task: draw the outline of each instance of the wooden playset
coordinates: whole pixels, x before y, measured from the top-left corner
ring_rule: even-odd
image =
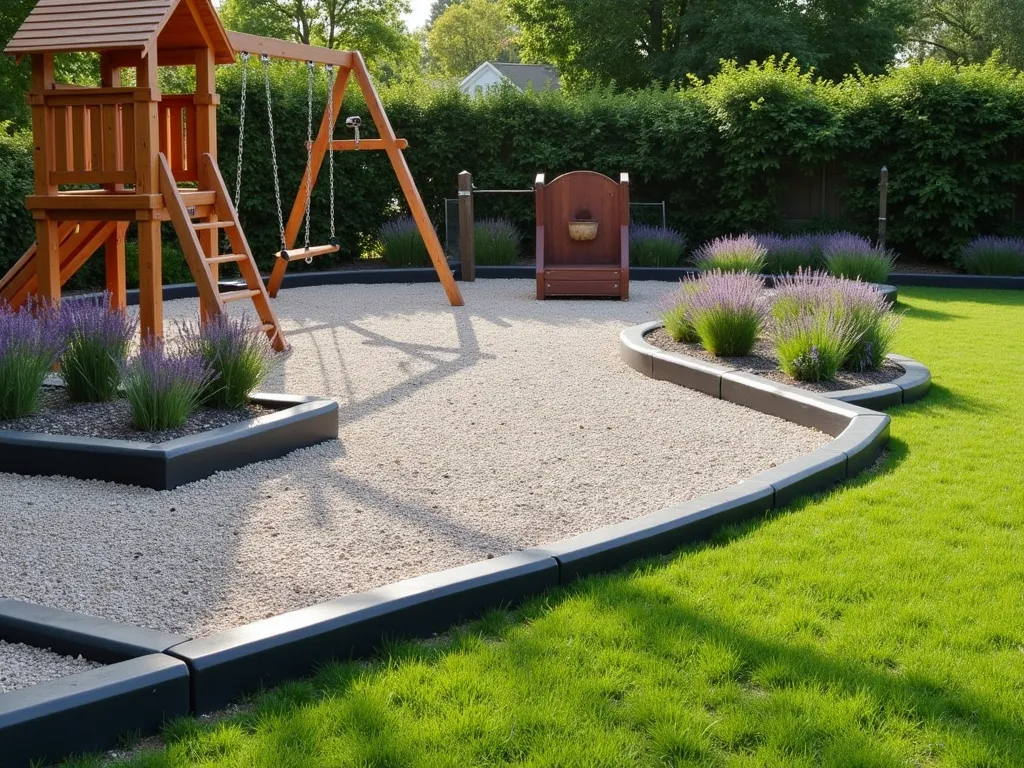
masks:
[[[451,304],[462,305],[462,298],[403,154],[408,142],[396,137],[360,54],[225,31],[211,0],[40,0],[4,50],[15,57],[32,56],[32,84],[30,94],[34,140],[34,193],[25,201],[35,220],[37,241],[0,281],[0,298],[18,307],[33,295],[45,302],[59,302],[62,285],[102,246],[105,253],[106,287],[118,307],[126,304],[125,230],[134,222],[138,228],[140,325],[143,338],[159,338],[163,332],[161,223],[171,221],[198,289],[204,319],[220,314],[230,302],[251,300],[276,350],[287,346],[269,300],[279,289],[289,262],[339,250],[336,244],[310,246],[308,235],[309,199],[327,153],[344,150],[385,150]],[[264,285],[217,162],[215,65],[236,63],[236,51],[259,56],[265,70],[271,58],[306,62],[312,79],[314,66],[323,64],[328,70],[329,98],[316,136],[306,136],[306,171],[287,223],[279,213],[282,243],[269,284]],[[333,137],[348,81],[354,74],[380,138],[342,141]],[[93,52],[100,54],[101,87],[80,87],[54,82],[54,53]],[[194,94],[163,95],[157,83],[158,66],[196,66],[196,86]],[[237,263],[246,286],[241,290],[220,291],[219,265]],[[121,72],[135,69],[135,86],[122,85]],[[304,221],[307,231],[304,246],[294,247]],[[220,252],[222,231],[230,243],[230,253]]]
[[[618,183],[601,174],[588,171],[577,171],[565,174],[546,185],[544,174],[538,175],[535,185],[537,229],[536,274],[538,299],[557,297],[610,297],[629,300],[629,176],[623,172]]]

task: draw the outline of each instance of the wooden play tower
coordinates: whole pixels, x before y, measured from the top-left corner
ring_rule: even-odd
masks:
[[[235,51],[329,65],[338,69],[332,95],[333,114],[325,113],[307,161],[308,183],[300,185],[271,286],[275,294],[289,260],[307,256],[303,249],[293,249],[310,191],[328,150],[384,150],[389,157],[452,305],[463,303],[402,152],[407,143],[395,136],[361,55],[225,31],[210,0],[40,0],[5,49],[7,54],[32,58],[31,106],[34,140],[34,193],[25,201],[34,218],[37,242],[0,281],[0,297],[17,308],[34,295],[46,302],[59,302],[62,285],[101,247],[105,252],[106,287],[118,307],[126,303],[125,235],[130,222],[138,227],[140,328],[144,338],[158,338],[163,332],[161,223],[171,221],[197,286],[204,319],[220,313],[232,302],[251,301],[274,347],[281,350],[286,344],[217,161],[215,65],[235,63]],[[349,76],[354,74],[381,138],[359,142],[334,141],[327,126],[336,126]],[[55,83],[53,55],[64,52],[98,52],[102,79],[100,87],[80,87]],[[162,95],[157,81],[158,66],[196,66],[196,88],[194,94]],[[246,288],[221,292],[218,282],[220,264],[237,263]],[[135,70],[135,85],[123,85],[122,71]],[[231,253],[220,252],[220,232],[226,233]]]

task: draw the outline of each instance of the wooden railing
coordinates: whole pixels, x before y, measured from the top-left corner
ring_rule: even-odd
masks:
[[[160,151],[166,156],[175,179],[179,182],[197,182],[199,178],[199,164],[197,152],[196,129],[196,113],[193,96],[187,95],[164,95],[159,105]]]
[[[49,182],[56,185],[131,184],[135,182],[134,136],[135,130],[135,107],[134,88],[100,88],[53,91],[43,96],[54,147],[54,165],[49,174]]]

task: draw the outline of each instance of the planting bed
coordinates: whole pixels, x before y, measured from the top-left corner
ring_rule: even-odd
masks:
[[[705,351],[699,343],[683,343],[674,341],[663,328],[659,327],[643,336],[646,342],[665,351],[684,355],[710,363],[729,367],[735,370],[756,374],[765,378],[815,392],[829,392],[846,390],[893,382],[905,375],[905,369],[893,360],[887,360],[879,370],[862,372],[840,371],[836,377],[830,381],[812,382],[797,381],[780,370],[772,344],[760,340],[749,355],[717,357]]]
[[[265,385],[270,390],[311,394],[337,401],[342,439],[164,492],[63,478],[1,475],[0,594],[154,629],[198,636],[406,578],[493,557],[620,522],[717,490],[822,447],[828,435],[635,373],[619,362],[619,331],[653,316],[665,285],[639,285],[631,302],[535,302],[528,283],[496,280],[464,285],[467,307],[450,309],[436,285],[326,287],[284,292],[275,305],[294,349]],[[195,316],[194,299],[167,304],[168,318]]]
[[[26,417],[0,422],[0,430],[4,430],[84,437],[91,437],[153,443],[158,443],[189,436],[274,413],[274,409],[255,403],[239,409],[201,408],[190,416],[181,428],[152,432],[139,431],[131,423],[131,414],[127,400],[119,399],[105,403],[76,403],[71,400],[62,386],[45,386],[41,394],[39,412]]]
[[[65,677],[102,666],[97,663],[80,658],[59,654],[52,651],[18,643],[7,643],[0,639],[0,694],[40,683]]]

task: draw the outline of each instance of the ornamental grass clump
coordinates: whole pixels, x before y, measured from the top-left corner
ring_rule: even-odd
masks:
[[[429,255],[426,246],[414,220],[410,217],[404,217],[387,222],[381,226],[378,235],[383,257],[391,266],[399,268],[424,266],[429,263]]]
[[[19,418],[33,413],[38,409],[40,392],[45,378],[60,357],[63,345],[63,339],[55,311],[37,306],[27,306],[18,311],[12,309],[4,302],[0,302],[0,421]]]
[[[632,225],[630,229],[629,247],[630,251],[630,259],[633,265],[643,267],[673,267],[678,265],[685,251],[686,239],[684,235],[667,227],[644,225]]]
[[[860,372],[879,369],[893,346],[900,322],[899,316],[894,314],[881,291],[874,284],[839,278],[818,271],[802,272],[777,279],[771,313],[777,324],[802,317],[815,317],[828,314],[843,322],[854,340],[841,368]]]
[[[822,257],[825,268],[832,276],[875,283],[885,283],[894,264],[894,257],[891,252],[872,246],[868,240],[860,236],[849,233],[837,233],[827,237],[822,246]]]
[[[697,278],[688,278],[681,280],[677,291],[662,298],[660,302],[661,308],[661,318],[666,332],[676,343],[693,343],[698,341],[698,337],[690,319],[690,305],[692,296],[703,288],[705,284],[698,276]]]
[[[820,246],[817,237],[806,235],[794,235],[762,234],[754,237],[766,252],[764,270],[766,274],[778,275],[793,274],[803,269],[810,269],[816,265],[820,257]]]
[[[108,402],[116,397],[121,381],[121,376],[137,327],[137,321],[129,316],[125,309],[110,307],[110,296],[106,293],[98,300],[78,300],[65,302],[60,309],[60,320],[66,344],[60,360],[60,372],[71,400],[78,402]]]
[[[475,263],[481,265],[511,265],[518,263],[521,247],[522,237],[519,231],[510,220],[498,218],[480,220],[474,227],[474,243]]]
[[[131,412],[134,426],[141,431],[159,431],[181,427],[200,405],[205,391],[214,375],[201,358],[194,355],[180,352],[168,353],[160,345],[147,345],[128,362],[123,373],[123,387]]]
[[[766,249],[751,235],[742,235],[733,237],[720,237],[699,247],[694,255],[694,265],[702,272],[717,270],[724,273],[735,273],[744,272],[754,274],[762,273],[765,266]]]
[[[250,397],[269,375],[274,363],[274,359],[269,341],[260,324],[245,315],[234,319],[222,313],[199,327],[192,324],[179,325],[182,347],[187,354],[201,360],[213,374],[203,393],[202,400],[204,404],[226,408],[239,408],[247,404]]]
[[[959,265],[970,275],[1024,276],[1024,238],[982,236],[976,238],[963,248]]]
[[[825,311],[812,314],[801,314],[776,320],[771,333],[780,367],[786,374],[799,381],[818,382],[834,379],[852,350],[858,338],[853,326],[849,320],[832,311]]]
[[[714,270],[701,276],[687,298],[687,317],[696,337],[706,351],[715,356],[741,356],[749,354],[760,335],[765,318],[764,286],[763,281],[759,276],[747,273],[730,273]]]

